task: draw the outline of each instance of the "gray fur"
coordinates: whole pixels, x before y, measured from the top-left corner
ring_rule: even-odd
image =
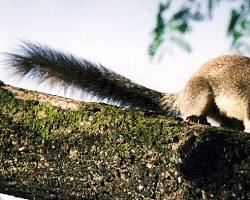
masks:
[[[192,76],[183,90],[176,94],[162,93],[142,86],[98,64],[93,63],[85,59],[76,57],[70,54],[66,54],[54,49],[38,44],[25,42],[20,47],[20,52],[7,54],[9,66],[21,77],[29,74],[42,80],[48,80],[53,84],[57,83],[66,88],[73,86],[91,94],[100,99],[107,99],[114,102],[118,102],[122,106],[126,106],[154,111],[166,114],[172,113],[176,114],[180,114],[188,120],[199,122],[206,122],[206,117],[210,117],[219,122],[221,125],[230,127],[236,121],[237,126],[243,122],[247,132],[250,132],[250,58],[241,56],[223,56],[211,60],[201,67],[201,69]]]

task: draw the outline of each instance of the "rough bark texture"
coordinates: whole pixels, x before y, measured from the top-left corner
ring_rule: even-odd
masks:
[[[102,104],[84,103],[49,95],[23,90],[9,86],[2,85],[0,89],[0,193],[5,193],[29,199],[250,199],[250,134],[212,127],[190,124],[177,119],[159,115],[153,113],[119,108]]]

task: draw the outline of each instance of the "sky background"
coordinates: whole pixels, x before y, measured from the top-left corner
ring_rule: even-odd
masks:
[[[221,4],[216,10],[213,22],[200,23],[194,26],[194,30],[187,38],[193,47],[193,51],[190,55],[181,50],[175,51],[173,55],[165,55],[161,62],[155,60],[152,62],[147,54],[147,49],[152,39],[152,31],[154,27],[159,0],[73,0],[69,1],[65,0],[0,0],[0,52],[12,51],[20,44],[20,40],[27,40],[49,45],[49,46],[75,54],[99,63],[129,78],[138,83],[153,89],[164,92],[175,92],[182,89],[189,78],[199,67],[209,59],[224,54],[229,54],[229,42],[225,35],[229,14],[230,5],[226,4]],[[17,77],[12,75],[4,68],[4,55],[0,53],[0,80],[6,83],[20,87],[47,92],[55,94],[64,95],[63,90],[56,88],[52,89],[45,84],[39,85],[34,80],[26,79],[21,80]],[[9,199],[0,195],[0,200]]]

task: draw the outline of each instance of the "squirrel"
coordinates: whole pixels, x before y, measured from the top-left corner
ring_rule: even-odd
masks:
[[[138,84],[123,76],[116,73],[100,64],[97,64],[83,58],[76,57],[68,53],[64,53],[60,51],[38,43],[24,42],[20,46],[19,51],[14,53],[6,53],[9,68],[12,68],[17,75],[22,77],[28,74],[35,77],[38,77],[41,81],[46,80],[53,84],[57,83],[67,89],[70,85],[87,92],[101,100],[106,99],[110,101],[119,103],[119,105],[153,111],[166,114],[172,113],[176,116],[181,115],[185,120],[197,123],[208,124],[207,117],[216,121],[222,126],[233,128],[243,129],[247,132],[250,132],[250,57],[234,55],[227,55],[212,59],[203,65],[189,80],[183,90],[177,93],[163,93],[150,89]]]

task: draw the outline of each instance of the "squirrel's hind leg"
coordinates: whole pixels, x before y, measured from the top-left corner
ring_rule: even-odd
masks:
[[[250,133],[250,103],[249,101],[247,108],[247,113],[243,121],[245,129],[243,130],[246,132]]]
[[[207,121],[206,117],[210,109],[213,107],[214,103],[213,95],[211,87],[207,79],[201,76],[193,76],[188,82],[185,88],[180,95],[178,100],[178,104],[181,112],[184,118],[188,121],[204,124],[209,124]]]
[[[212,125],[206,120],[208,119],[204,116],[199,116],[191,115],[193,116],[188,116],[186,119],[186,121],[195,123],[199,124]]]

